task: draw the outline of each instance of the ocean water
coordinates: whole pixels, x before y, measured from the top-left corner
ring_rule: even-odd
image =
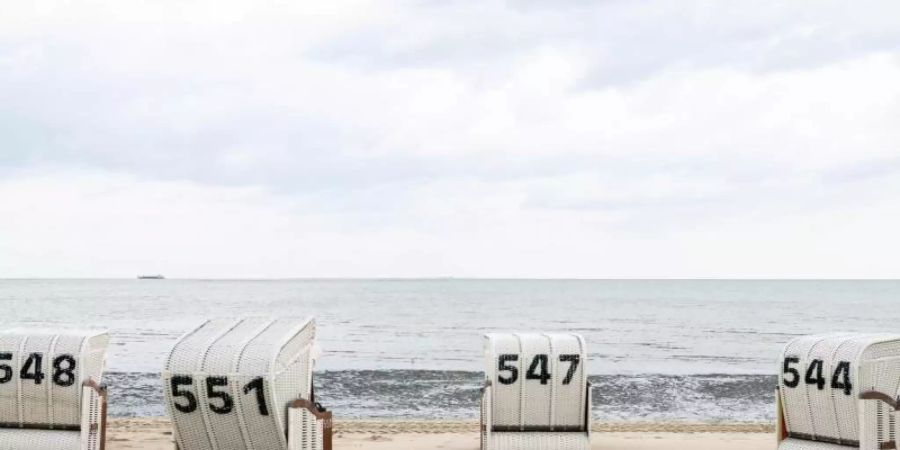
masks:
[[[597,280],[0,280],[0,304],[6,313],[0,319],[3,324],[56,323],[109,328],[112,334],[107,382],[111,391],[112,415],[163,415],[158,373],[169,348],[180,335],[206,318],[250,315],[315,316],[323,354],[317,367],[317,394],[340,417],[476,418],[484,332],[517,330],[572,331],[582,334],[588,343],[596,416],[601,420],[771,421],[780,347],[793,336],[815,332],[892,330],[898,318],[892,307],[900,297],[900,281],[717,281]]]

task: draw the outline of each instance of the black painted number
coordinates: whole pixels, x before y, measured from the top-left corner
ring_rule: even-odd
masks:
[[[257,377],[243,387],[244,394],[248,394],[252,390],[256,390],[256,399],[258,404],[259,412],[262,416],[268,416],[269,413],[265,397],[264,386],[264,381],[262,377]]]
[[[508,377],[504,377],[502,374],[498,374],[498,380],[501,384],[508,385],[515,383],[518,379],[519,373],[518,368],[514,365],[506,364],[509,362],[518,362],[518,354],[500,354],[498,361],[499,361],[498,372],[508,371],[510,373]]]
[[[838,362],[832,375],[830,385],[831,389],[841,390],[847,396],[851,395],[853,386],[851,382],[850,367],[850,362],[844,361]],[[814,385],[819,390],[825,390],[827,380],[824,375],[824,361],[819,359],[813,359],[807,367],[803,381],[809,385]],[[795,388],[799,386],[800,381],[800,371],[792,365],[799,364],[800,360],[798,357],[786,357],[783,363],[783,383],[786,388]]]
[[[0,373],[2,373],[2,376],[0,376],[0,384],[9,382],[12,378],[14,373],[12,368],[9,364],[2,363],[0,366]],[[0,354],[0,361],[12,361],[12,353],[6,352]]]
[[[791,364],[795,364],[799,363],[799,358],[795,357],[788,357],[784,359],[783,368],[783,374],[786,376],[782,379],[786,387],[792,388],[796,388],[799,384],[800,379],[800,375],[799,371],[795,368],[791,367]],[[790,380],[788,379],[787,375],[791,376]]]
[[[53,359],[53,374],[52,379],[55,384],[62,387],[72,386],[75,382],[75,376],[74,372],[76,367],[76,360],[72,355],[66,354],[62,354]]]
[[[842,389],[845,395],[851,395],[852,387],[850,379],[850,363],[842,360],[837,366],[832,378],[831,385],[832,389]]]
[[[563,380],[562,384],[566,385],[570,384],[576,372],[580,362],[580,355],[576,354],[564,354],[559,356],[559,360],[562,362],[570,362],[568,370]]]
[[[52,364],[53,369],[52,378],[53,383],[62,387],[68,387],[73,385],[76,381],[75,373],[76,365],[76,359],[71,355],[65,353],[54,358]],[[19,378],[23,380],[33,380],[35,384],[40,385],[46,377],[46,375],[43,370],[43,354],[39,353],[30,353],[23,363],[19,371]],[[10,352],[0,352],[0,385],[9,382],[13,379],[15,372],[13,367],[10,363],[13,359],[13,354]]]
[[[207,395],[209,399],[220,399],[223,405],[216,405],[211,402],[209,406],[212,411],[218,414],[226,414],[231,412],[233,408],[233,401],[232,397],[228,392],[215,390],[216,387],[220,387],[227,386],[228,382],[227,377],[207,377],[206,381],[207,391]]]
[[[823,390],[825,386],[826,382],[825,378],[823,376],[823,360],[814,359],[810,364],[808,368],[805,376],[805,380],[806,384],[816,385],[819,390]],[[812,375],[815,370],[815,376]]]
[[[31,353],[22,366],[20,373],[20,379],[25,380],[33,379],[35,384],[40,385],[45,377],[42,368],[43,355],[39,353]]]
[[[234,411],[234,399],[228,388],[229,382],[227,377],[210,376],[205,378],[206,395],[209,400],[208,406],[211,411],[217,414],[228,414]],[[182,413],[192,413],[198,409],[198,403],[196,394],[190,390],[181,388],[193,385],[193,377],[184,375],[173,375],[170,381],[173,400],[173,406]],[[243,387],[243,393],[247,394],[255,390],[259,413],[264,416],[268,416],[269,412],[265,397],[263,378],[256,377]]]
[[[541,385],[546,385],[551,376],[548,370],[548,355],[544,354],[539,354],[534,357],[526,374],[526,379],[539,380]]]
[[[194,393],[188,390],[182,390],[181,386],[191,386],[193,383],[193,378],[190,376],[174,376],[170,379],[172,395],[175,398],[183,398],[187,403],[181,403],[173,401],[173,406],[179,411],[183,413],[191,413],[197,410],[198,405],[196,397]]]
[[[550,360],[548,354],[537,354],[532,358],[525,375],[525,379],[530,380],[538,380],[540,384],[545,385],[552,379],[552,375],[549,370],[550,364]],[[497,379],[501,384],[508,385],[515,383],[519,378],[519,368],[514,364],[509,364],[519,361],[519,355],[515,354],[501,354],[498,358],[498,374]],[[563,378],[562,384],[567,385],[571,383],[578,369],[580,362],[580,355],[576,354],[564,354],[559,356],[559,362],[568,362],[569,364],[566,374]]]

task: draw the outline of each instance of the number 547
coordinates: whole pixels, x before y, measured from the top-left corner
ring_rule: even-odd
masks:
[[[517,362],[519,358],[519,354],[501,354],[498,358],[498,372],[507,372],[506,377],[503,373],[498,373],[498,380],[501,384],[508,385],[515,383],[519,378],[519,370],[517,366],[509,363]],[[546,385],[551,378],[551,374],[548,370],[549,358],[547,354],[536,354],[532,360],[525,377],[527,379],[539,380],[540,384]],[[570,384],[577,370],[580,360],[580,355],[576,354],[563,354],[559,356],[559,361],[570,363],[566,374],[561,384],[566,385]]]

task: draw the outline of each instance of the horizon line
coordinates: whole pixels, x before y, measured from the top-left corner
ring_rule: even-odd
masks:
[[[455,281],[609,281],[900,281],[900,278],[875,277],[871,278],[831,278],[809,277],[493,277],[459,276],[389,277],[353,277],[331,276],[305,277],[167,277],[155,280],[140,280],[137,276],[131,277],[0,277],[0,281],[104,281],[132,280],[149,282],[154,281]]]

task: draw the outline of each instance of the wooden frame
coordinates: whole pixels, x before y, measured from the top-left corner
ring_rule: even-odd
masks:
[[[82,388],[90,388],[97,392],[99,400],[100,413],[99,416],[100,421],[99,438],[99,450],[105,450],[107,426],[108,393],[107,391],[107,387],[98,383],[92,379],[87,379],[82,384]],[[95,423],[92,427],[96,427]]]
[[[288,409],[304,409],[311,413],[319,421],[323,422],[323,450],[333,450],[333,416],[331,411],[320,411],[318,405],[313,401],[301,398],[295,400],[289,404]]]

